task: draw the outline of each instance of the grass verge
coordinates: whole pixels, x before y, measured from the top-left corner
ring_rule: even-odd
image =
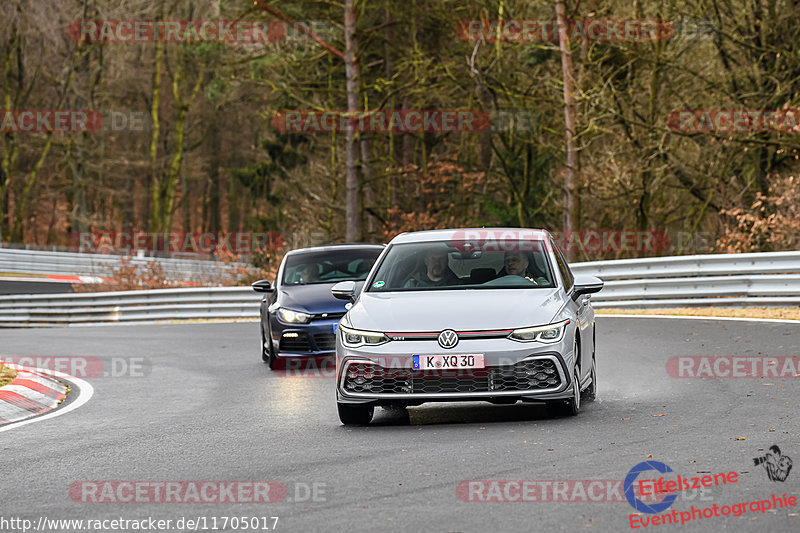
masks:
[[[4,365],[0,364],[0,388],[12,382],[16,378],[17,374],[15,370],[8,367]]]

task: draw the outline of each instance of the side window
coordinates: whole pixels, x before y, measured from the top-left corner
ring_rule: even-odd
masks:
[[[560,250],[552,240],[550,242],[555,252],[556,260],[562,278],[565,284],[565,291],[569,292],[573,286],[574,278]]]

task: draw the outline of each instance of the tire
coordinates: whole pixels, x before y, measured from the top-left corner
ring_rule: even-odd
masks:
[[[262,325],[261,330],[261,344],[262,360],[267,363],[270,369],[274,369],[275,363],[275,359],[272,348],[271,339],[268,339],[264,331]]]
[[[573,396],[563,404],[562,414],[566,416],[575,416],[579,413],[581,401],[580,382],[579,376],[580,376],[579,368],[576,364],[573,375]]]
[[[351,425],[364,426],[370,423],[374,414],[374,405],[345,404],[337,402],[338,413],[341,423],[345,425]]]
[[[576,363],[574,367],[572,379],[572,397],[565,401],[564,400],[553,402],[550,406],[554,410],[556,415],[563,416],[576,416],[580,410],[581,401],[580,378],[580,370],[577,362],[579,359],[578,354],[579,346],[576,339],[574,350],[574,355]]]
[[[596,399],[597,385],[596,360],[593,355],[591,366],[591,383],[584,392],[584,401],[593,401]]]

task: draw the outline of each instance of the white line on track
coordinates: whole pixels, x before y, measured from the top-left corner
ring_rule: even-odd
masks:
[[[49,374],[62,378],[76,385],[78,389],[77,394],[77,398],[73,398],[68,405],[62,408],[56,408],[46,414],[17,422],[14,422],[0,428],[0,433],[25,425],[56,417],[70,412],[87,403],[93,395],[94,390],[91,384],[86,381],[58,371],[35,368],[24,368],[27,370]],[[73,387],[70,395],[76,392]]]
[[[741,317],[700,316],[688,315],[669,315],[647,314],[614,314],[596,313],[595,317],[630,318],[656,318],[707,320],[745,321],[758,322],[769,322],[795,324],[800,324],[800,320],[784,319],[751,318]]]

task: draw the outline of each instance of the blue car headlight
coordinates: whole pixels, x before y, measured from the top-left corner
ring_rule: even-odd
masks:
[[[384,333],[368,331],[358,330],[347,327],[340,324],[339,327],[342,343],[345,347],[354,348],[366,345],[372,346],[382,344],[388,342],[389,338]]]
[[[516,329],[509,334],[510,339],[521,342],[539,342],[548,344],[552,344],[562,340],[566,330],[566,326],[570,323],[569,319],[563,321],[546,325]]]
[[[285,308],[279,308],[277,312],[279,319],[284,322],[296,324],[297,323],[308,323],[312,320],[313,315],[303,312],[293,310]]]

